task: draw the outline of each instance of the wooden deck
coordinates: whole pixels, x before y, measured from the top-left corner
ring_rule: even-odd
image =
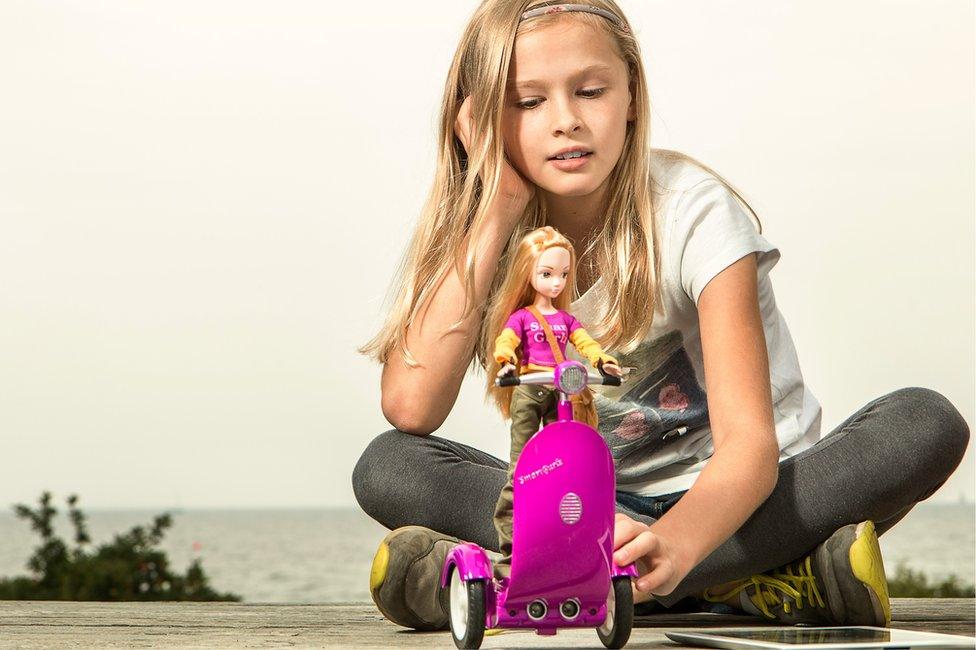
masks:
[[[312,605],[268,605],[225,603],[90,603],[39,601],[0,601],[0,647],[36,648],[153,647],[233,647],[454,648],[448,632],[424,633],[407,630],[385,620],[371,603]],[[893,627],[974,635],[974,599],[893,599]],[[677,616],[656,615],[638,618],[627,648],[679,648],[663,635],[664,628],[728,625],[755,625],[762,622],[750,617],[693,614]],[[602,648],[594,630],[566,630],[553,637],[539,636],[531,632],[509,631],[486,637],[482,648],[541,647]]]

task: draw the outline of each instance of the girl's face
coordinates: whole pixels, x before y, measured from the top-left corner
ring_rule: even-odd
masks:
[[[542,252],[536,263],[532,278],[532,286],[538,294],[554,299],[562,292],[566,285],[570,269],[571,259],[569,251],[562,247],[552,247]]]
[[[519,36],[516,41],[509,73],[502,121],[505,151],[510,161],[526,178],[544,191],[563,196],[585,196],[597,190],[610,174],[618,160],[624,145],[627,122],[635,118],[635,107],[631,95],[627,65],[612,49],[610,37],[578,20],[563,19],[555,23]],[[565,162],[553,160],[555,154],[573,146],[589,152],[585,157]]]

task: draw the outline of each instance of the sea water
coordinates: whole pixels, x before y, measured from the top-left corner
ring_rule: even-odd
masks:
[[[252,603],[313,603],[369,601],[368,578],[372,556],[387,530],[356,508],[341,509],[291,510],[186,510],[172,512],[173,523],[159,546],[167,553],[174,570],[182,573],[194,558],[199,558],[214,590],[235,593]],[[972,504],[920,504],[880,539],[888,575],[893,576],[900,562],[937,580],[955,573],[963,583],[973,584],[976,555],[976,510]],[[10,510],[0,513],[0,576],[28,575],[25,564],[39,538],[26,520],[18,519]],[[95,545],[105,542],[136,525],[150,526],[153,516],[163,511],[92,511],[87,512],[89,532]],[[72,532],[62,505],[54,528],[71,547]]]

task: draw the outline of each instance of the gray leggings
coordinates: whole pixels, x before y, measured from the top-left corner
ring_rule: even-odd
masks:
[[[909,512],[914,505],[932,495],[958,466],[967,448],[970,435],[969,426],[955,407],[942,395],[930,389],[913,387],[896,390],[865,405],[812,447],[780,462],[778,483],[770,496],[731,537],[696,566],[670,595],[655,598],[669,607],[686,597],[696,595],[705,588],[772,569],[800,558],[844,525],[871,518],[881,535]],[[356,498],[365,512],[389,529],[410,525],[421,525],[497,551],[499,541],[492,521],[494,507],[507,476],[508,463],[472,447],[437,436],[415,436],[394,429],[381,434],[369,443],[353,471],[352,482]],[[650,525],[684,493],[655,497],[643,497],[618,491],[617,510]]]

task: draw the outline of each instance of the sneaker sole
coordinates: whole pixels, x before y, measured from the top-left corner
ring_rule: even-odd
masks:
[[[849,549],[849,559],[853,574],[867,588],[876,613],[882,617],[886,628],[891,622],[890,602],[886,576],[880,547],[873,522],[868,520],[858,524],[855,534],[855,540]]]
[[[370,592],[373,593],[377,592],[385,579],[388,567],[389,559],[389,545],[384,541],[380,545],[374,557],[371,565],[369,583]]]

